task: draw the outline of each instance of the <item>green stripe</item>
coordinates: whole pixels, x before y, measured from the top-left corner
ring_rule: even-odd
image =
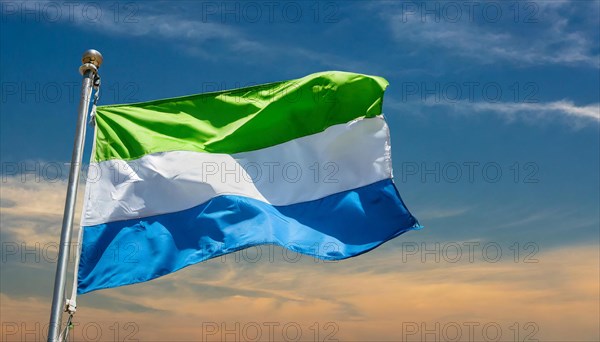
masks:
[[[344,72],[331,71],[313,74],[299,79],[245,88],[133,104],[102,106],[97,108],[96,119],[96,136],[94,160],[99,161],[114,159],[133,160],[147,154],[177,150],[217,153],[236,153],[260,149],[323,131],[330,126],[347,122],[360,117],[371,117],[381,114],[383,93],[388,84],[384,78]]]

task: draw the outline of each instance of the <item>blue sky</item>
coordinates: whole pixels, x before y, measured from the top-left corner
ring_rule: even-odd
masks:
[[[31,198],[57,192],[64,196],[64,185],[15,181],[14,165],[69,161],[71,154],[80,81],[78,69],[82,52],[91,47],[103,53],[101,104],[136,102],[290,79],[325,70],[341,70],[383,76],[390,82],[383,107],[391,129],[396,183],[406,204],[427,228],[385,245],[381,256],[396,252],[403,242],[496,241],[507,250],[514,243],[534,243],[549,260],[558,260],[578,250],[598,250],[600,217],[600,97],[600,1],[441,2],[361,1],[249,2],[134,2],[80,3],[74,8],[63,2],[25,2],[3,1],[0,31],[1,124],[0,149],[4,176],[2,240],[20,242],[19,226],[34,219],[37,211],[19,207],[19,203],[33,202]],[[20,292],[17,285],[23,274],[2,283],[2,294],[10,298],[33,297],[45,302],[42,285]],[[580,339],[597,339],[598,332],[582,326]],[[345,275],[357,266],[346,263],[335,271]],[[45,266],[47,276],[39,284],[50,284],[53,265]],[[55,215],[41,226],[59,225],[60,217]],[[390,263],[383,274],[402,276]],[[200,271],[200,265],[184,273],[190,280]],[[32,265],[16,264],[3,268],[17,271]],[[377,323],[377,319],[367,315],[362,321]],[[486,271],[494,272],[494,265],[482,264]],[[105,298],[108,294],[91,294],[89,298]],[[89,138],[84,159],[89,160]],[[417,270],[430,264],[410,265]],[[481,270],[467,270],[475,277]],[[557,261],[557,268],[570,267]]]

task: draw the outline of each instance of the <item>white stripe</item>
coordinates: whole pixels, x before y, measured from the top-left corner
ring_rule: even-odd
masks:
[[[388,128],[382,116],[332,126],[322,132],[259,150],[231,155],[182,151],[172,151],[146,155],[134,161],[112,160],[90,164],[82,225],[87,226],[115,221],[138,218],[184,210],[201,204],[219,195],[238,195],[252,198],[276,205],[286,205],[318,199],[333,194],[373,183],[391,177],[391,155]]]

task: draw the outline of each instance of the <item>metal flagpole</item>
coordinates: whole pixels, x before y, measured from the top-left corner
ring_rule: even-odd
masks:
[[[84,52],[82,59],[82,64],[79,70],[83,77],[82,84],[74,146],[71,160],[67,191],[60,241],[51,312],[48,334],[48,341],[53,342],[58,341],[61,326],[62,314],[66,307],[65,296],[65,292],[68,261],[69,257],[75,205],[85,139],[88,113],[93,84],[103,60],[102,56],[98,51],[91,49]]]

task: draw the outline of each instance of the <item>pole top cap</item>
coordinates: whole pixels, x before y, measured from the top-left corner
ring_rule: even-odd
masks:
[[[93,49],[89,49],[84,52],[82,58],[82,63],[85,64],[90,63],[99,68],[103,61],[103,57],[99,51]]]

